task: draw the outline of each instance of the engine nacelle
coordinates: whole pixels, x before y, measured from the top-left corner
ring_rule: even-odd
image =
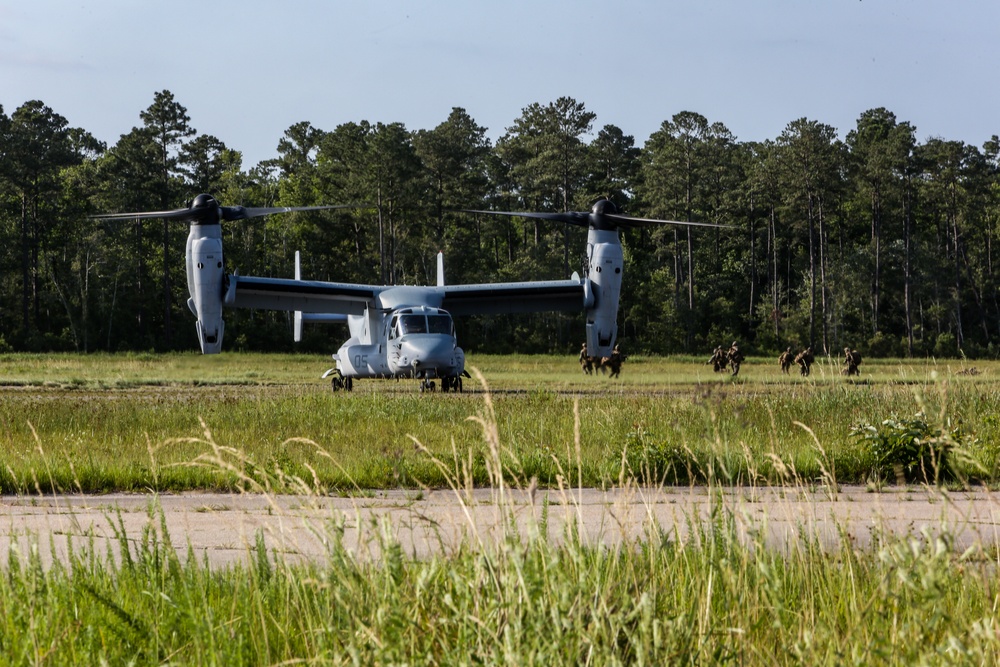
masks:
[[[221,352],[224,328],[224,322],[222,316],[225,277],[220,224],[193,224],[187,240],[186,252],[188,285],[190,296],[188,303],[189,308],[197,318],[197,330],[199,341],[203,354],[213,354]]]
[[[586,335],[588,355],[599,357],[610,357],[615,345],[617,334],[617,317],[622,280],[623,254],[617,231],[590,229],[588,236],[588,255],[589,279],[592,285],[593,297],[593,306],[586,311]]]

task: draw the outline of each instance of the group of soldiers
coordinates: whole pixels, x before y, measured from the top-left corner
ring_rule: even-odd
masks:
[[[778,358],[780,368],[783,373],[788,374],[792,363],[799,365],[800,369],[800,375],[807,377],[810,373],[811,367],[815,360],[811,346],[794,355],[790,346]],[[845,356],[843,373],[849,376],[860,375],[859,367],[862,362],[861,354],[855,349],[844,347]]]
[[[779,365],[783,373],[788,374],[791,366],[794,363],[798,365],[800,369],[800,375],[804,377],[809,376],[811,371],[811,366],[815,363],[815,358],[811,347],[808,347],[796,354],[793,354],[791,345],[779,357]]]
[[[599,370],[603,373],[610,372],[610,377],[620,377],[620,373],[622,364],[627,358],[620,350],[618,345],[616,344],[610,356],[604,357],[589,356],[587,353],[587,346],[585,341],[582,345],[579,358],[583,372],[588,375],[593,374],[595,368]]]
[[[733,341],[729,349],[724,351],[721,345],[716,347],[707,363],[712,365],[714,372],[725,372],[729,368],[733,376],[737,376],[741,365],[745,358],[738,346],[737,341]]]
[[[620,377],[621,366],[627,357],[622,353],[616,344],[610,357],[596,357],[588,355],[586,343],[582,343],[579,358],[584,374],[591,375],[596,369],[604,373],[610,372],[610,377]],[[737,341],[733,341],[727,351],[720,345],[716,347],[707,363],[713,366],[714,372],[730,372],[734,376],[738,376],[741,365],[745,358],[739,348]],[[815,362],[815,357],[810,346],[797,353],[793,353],[793,349],[790,345],[777,359],[782,373],[787,374],[793,363],[799,366],[801,376],[806,377],[810,375],[811,367]],[[862,362],[861,354],[855,349],[844,347],[844,368],[841,372],[848,376],[860,375],[859,367]]]

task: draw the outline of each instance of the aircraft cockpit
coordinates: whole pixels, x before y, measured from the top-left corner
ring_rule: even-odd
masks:
[[[392,340],[405,335],[418,334],[434,334],[455,336],[454,322],[450,314],[443,310],[429,307],[403,308],[392,315],[389,325],[388,338]]]

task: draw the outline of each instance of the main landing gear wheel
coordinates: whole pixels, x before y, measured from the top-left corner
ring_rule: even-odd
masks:
[[[349,377],[345,378],[334,376],[331,381],[331,387],[333,392],[337,392],[341,389],[351,392],[353,388],[353,378]]]
[[[451,377],[443,377],[441,381],[442,385],[442,391],[446,393],[450,390],[460,394],[463,390],[462,383],[462,379],[456,375]]]

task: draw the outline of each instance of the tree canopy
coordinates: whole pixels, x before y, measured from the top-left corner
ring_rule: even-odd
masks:
[[[808,345],[828,355],[847,346],[878,356],[996,356],[1000,319],[993,252],[1000,227],[1000,141],[994,134],[978,146],[938,137],[919,142],[916,127],[883,108],[864,110],[845,135],[816,119],[794,119],[773,140],[740,142],[723,123],[686,110],[672,114],[641,145],[621,127],[600,124],[584,103],[568,97],[526,106],[494,143],[466,110],[456,107],[436,128],[411,130],[400,123],[349,122],[326,131],[302,120],[276,139],[276,158],[247,168],[238,149],[197,131],[182,104],[164,89],[138,114],[138,124],[108,147],[40,101],[29,100],[8,114],[0,106],[0,349],[93,351],[197,349],[193,323],[188,319],[183,259],[186,230],[164,221],[108,222],[89,218],[95,213],[174,209],[204,191],[228,205],[285,206],[352,203],[356,208],[292,214],[224,225],[228,270],[247,275],[291,276],[294,251],[302,251],[305,278],[391,284],[434,283],[436,252],[444,250],[449,283],[565,278],[582,264],[586,233],[567,224],[460,213],[462,209],[555,211],[586,210],[598,197],[610,198],[630,215],[727,224],[729,230],[666,226],[623,231],[626,271],[619,317],[621,342],[630,352],[701,353],[737,338],[746,350],[764,353]],[[458,322],[462,345],[475,351],[570,351],[577,349],[584,331],[582,315],[549,314],[473,318]],[[227,315],[228,348],[292,349],[287,313],[230,311]],[[314,327],[302,348],[326,351],[340,343],[337,329]]]

